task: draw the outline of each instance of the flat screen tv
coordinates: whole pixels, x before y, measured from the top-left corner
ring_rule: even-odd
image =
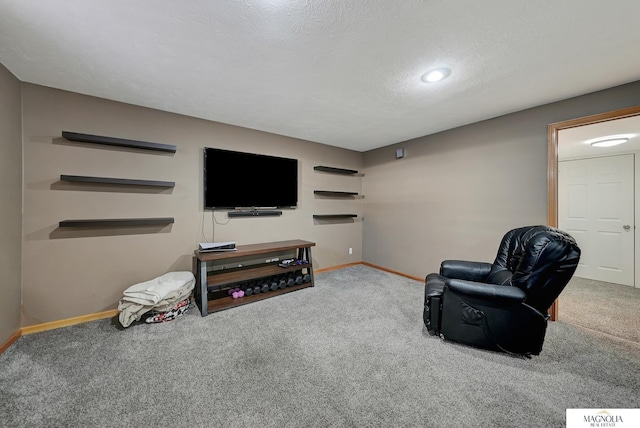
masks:
[[[206,209],[269,208],[293,208],[297,206],[298,196],[298,160],[294,159],[242,152],[213,148],[204,148],[204,205]]]

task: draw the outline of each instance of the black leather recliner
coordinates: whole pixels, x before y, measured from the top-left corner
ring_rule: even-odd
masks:
[[[541,352],[549,316],[547,311],[571,278],[577,268],[581,252],[574,239],[568,233],[552,227],[539,225],[514,229],[505,234],[501,242],[495,261],[490,263],[454,260],[442,261],[439,273],[432,273],[426,276],[423,320],[429,334],[438,335],[445,340],[480,348],[522,355],[537,355]]]

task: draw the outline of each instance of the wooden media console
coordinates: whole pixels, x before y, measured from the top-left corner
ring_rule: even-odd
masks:
[[[235,251],[194,251],[194,266],[196,285],[194,292],[196,302],[203,316],[222,310],[314,286],[311,250],[315,243],[302,240],[283,241],[237,246]],[[230,294],[230,290],[237,288],[263,289],[264,284],[273,284],[274,282],[280,286],[269,285],[267,290],[234,299]],[[294,261],[287,267],[281,267],[282,258],[275,255],[290,253]],[[265,262],[243,264],[243,260],[263,257]],[[216,263],[224,263],[234,265],[230,267],[216,268]],[[293,276],[297,280],[292,284]]]

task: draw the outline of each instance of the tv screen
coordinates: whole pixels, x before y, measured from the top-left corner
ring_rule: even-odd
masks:
[[[293,207],[297,206],[298,190],[297,180],[298,174],[298,163],[297,159],[278,157],[212,148],[204,148],[204,202],[205,208],[214,209]]]

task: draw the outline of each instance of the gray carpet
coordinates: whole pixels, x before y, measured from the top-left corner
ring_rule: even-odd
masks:
[[[640,408],[640,347],[636,344],[560,322],[550,323],[542,354],[529,360],[448,343],[427,334],[422,325],[423,283],[360,265],[316,275],[315,287],[201,317],[195,309],[170,323],[133,326],[119,332],[108,319],[22,337],[0,357],[0,425],[6,427],[149,427],[154,426],[221,427],[565,427],[565,408]]]
[[[640,288],[638,288],[581,278],[573,277],[560,295],[558,301],[559,312],[558,319],[564,322],[640,343]]]

